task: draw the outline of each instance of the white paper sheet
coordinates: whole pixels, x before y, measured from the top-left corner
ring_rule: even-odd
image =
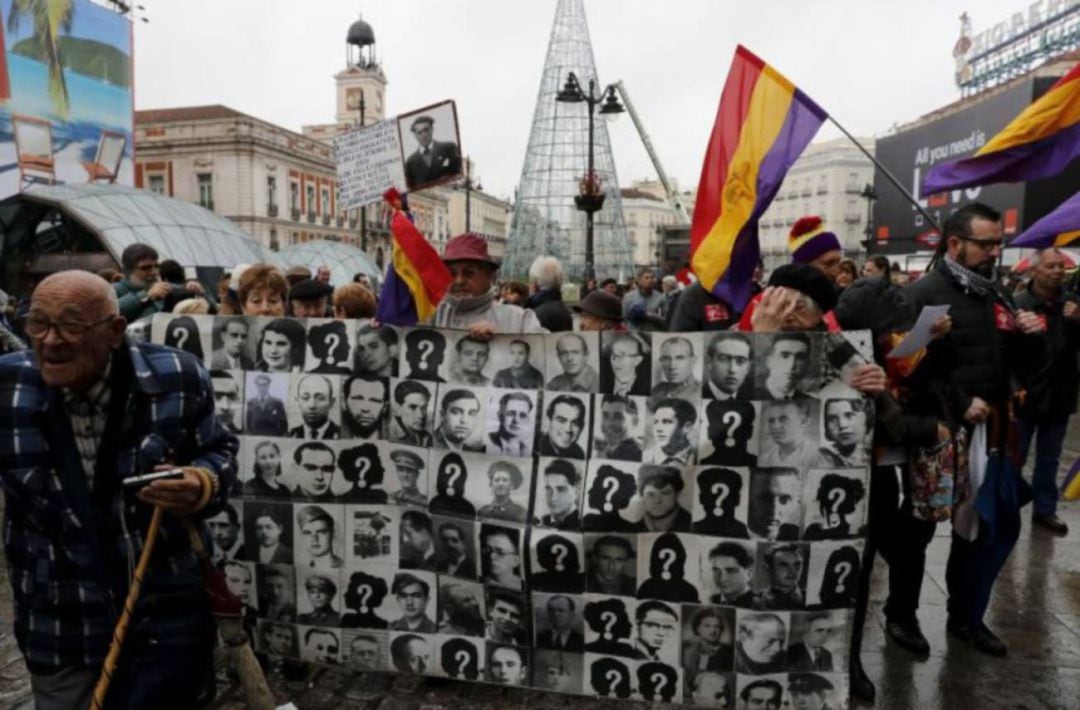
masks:
[[[930,331],[935,321],[942,316],[948,313],[950,306],[946,305],[924,307],[913,327],[903,340],[886,356],[890,358],[899,358],[911,356],[930,343],[933,338]]]

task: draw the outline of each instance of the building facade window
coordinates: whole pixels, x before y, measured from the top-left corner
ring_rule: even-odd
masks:
[[[267,176],[267,211],[270,216],[277,216],[277,184],[275,176]]]
[[[314,216],[316,207],[315,202],[315,187],[309,184],[306,188],[306,204],[309,217],[310,216]]]
[[[207,209],[213,210],[214,206],[213,195],[213,187],[212,174],[206,173],[197,173],[198,199],[198,204]]]
[[[158,174],[152,174],[148,176],[148,188],[150,192],[160,195],[164,195],[166,191],[165,188],[165,179],[164,175]]]
[[[290,182],[289,204],[290,210],[296,213],[299,213],[300,207],[300,192],[298,182]]]

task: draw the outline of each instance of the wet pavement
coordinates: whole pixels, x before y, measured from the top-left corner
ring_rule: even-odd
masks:
[[[887,639],[881,610],[886,596],[886,567],[878,559],[871,588],[871,613],[865,633],[863,663],[878,689],[876,707],[882,710],[996,710],[1000,708],[1031,710],[1077,710],[1080,706],[1080,502],[1060,506],[1059,514],[1071,527],[1070,535],[1061,539],[1031,526],[1027,508],[1021,537],[997,583],[986,623],[1010,646],[1007,658],[990,658],[945,633],[945,570],[950,538],[950,526],[941,524],[929,549],[919,617],[932,649],[929,658],[916,658]],[[279,703],[293,702],[298,708],[399,709],[440,710],[464,704],[477,710],[529,707],[533,710],[559,710],[572,707],[582,710],[638,710],[650,704],[596,700],[527,690],[509,690],[491,686],[382,674],[352,674],[328,670],[303,684],[274,679],[273,686]],[[0,708],[32,709],[27,673],[10,632],[10,592],[5,567],[0,565]],[[222,677],[216,709],[236,710],[244,707],[241,691]],[[1073,417],[1063,459],[1066,465],[1080,455],[1080,418]]]

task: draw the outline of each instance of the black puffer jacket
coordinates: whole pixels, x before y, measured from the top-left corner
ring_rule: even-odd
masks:
[[[1065,318],[1062,312],[1067,302],[1079,300],[1075,293],[1067,293],[1049,301],[1039,298],[1029,290],[1016,296],[1017,307],[1039,314],[1046,319],[1048,328],[1042,339],[1045,355],[1041,367],[1025,367],[1019,373],[1019,380],[1026,390],[1027,394],[1020,412],[1022,416],[1033,421],[1055,421],[1069,416],[1077,411],[1080,371],[1077,361],[1077,354],[1080,349],[1080,323]]]
[[[1041,358],[1043,349],[1038,336],[1025,336],[1015,329],[1006,304],[1012,305],[1010,297],[1001,291],[983,296],[966,290],[943,265],[906,288],[907,295],[919,310],[928,305],[949,305],[952,322],[952,332],[928,345],[926,358],[918,368],[935,382],[934,392],[924,390],[922,401],[911,403],[917,408],[940,412],[942,396],[948,404],[951,416],[941,411],[942,418],[960,421],[975,397],[979,397],[1000,412],[1005,411],[1011,391],[1010,378],[1022,368],[1036,367]]]
[[[564,332],[573,330],[573,317],[569,309],[562,300],[561,293],[558,289],[545,289],[529,296],[525,304],[526,308],[533,310],[541,325],[550,332]]]

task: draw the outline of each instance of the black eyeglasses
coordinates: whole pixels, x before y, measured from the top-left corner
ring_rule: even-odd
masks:
[[[25,324],[25,332],[32,339],[44,339],[51,328],[56,328],[58,334],[61,339],[71,342],[79,341],[89,331],[105,323],[113,321],[117,316],[110,315],[96,321],[88,323],[76,321],[52,321],[38,316],[30,315]]]
[[[982,250],[986,252],[990,251],[995,248],[1003,246],[1004,240],[1002,239],[978,239],[971,237],[961,237],[962,240],[977,245]]]

